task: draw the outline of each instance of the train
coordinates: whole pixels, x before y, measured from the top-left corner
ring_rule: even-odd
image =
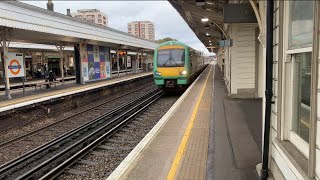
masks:
[[[166,91],[181,91],[185,90],[192,81],[193,81],[197,74],[201,72],[209,63],[209,58],[205,57],[202,53],[191,48],[185,44],[181,42],[177,41],[169,41],[162,43],[156,48],[154,52],[153,67],[153,77],[155,83],[157,87]]]

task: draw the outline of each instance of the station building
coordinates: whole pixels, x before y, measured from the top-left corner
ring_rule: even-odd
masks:
[[[320,100],[318,99],[319,91],[319,75],[318,71],[319,61],[319,1],[274,1],[273,38],[273,89],[270,132],[269,151],[269,168],[272,174],[275,179],[320,179]],[[230,96],[245,98],[263,98],[263,110],[265,102],[266,56],[266,44],[268,35],[266,32],[266,1],[260,1],[255,5],[258,23],[225,23],[225,30],[228,36],[234,42],[232,46],[218,49],[219,65],[224,72],[224,79]],[[266,114],[264,113],[262,120],[264,121]]]
[[[217,66],[223,71],[224,81],[228,94],[231,98],[254,99],[261,99],[263,114],[261,118],[256,120],[263,122],[263,132],[266,132],[265,121],[270,121],[270,139],[265,138],[261,140],[269,143],[269,153],[266,147],[262,147],[262,153],[268,153],[268,168],[274,179],[320,179],[320,100],[318,96],[320,91],[319,78],[319,20],[320,16],[319,11],[320,1],[274,1],[273,14],[273,31],[272,44],[273,56],[272,60],[273,68],[267,73],[266,52],[267,44],[271,35],[267,30],[267,7],[268,1],[248,1],[210,1],[184,2],[176,1],[170,2],[185,20],[209,51],[217,53]],[[265,108],[266,104],[266,78],[272,78],[272,97],[271,114],[266,114]],[[257,172],[261,173],[261,164],[257,164]],[[272,77],[267,76],[271,71]],[[264,119],[270,115],[269,119]]]

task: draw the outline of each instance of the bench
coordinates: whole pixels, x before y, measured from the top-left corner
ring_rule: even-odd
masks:
[[[45,81],[47,82],[42,82],[36,83],[35,88],[36,91],[37,87],[40,87],[40,90],[42,86],[46,86],[47,88],[51,88],[52,85],[54,85],[56,89],[56,84],[61,81],[53,81],[49,82]]]

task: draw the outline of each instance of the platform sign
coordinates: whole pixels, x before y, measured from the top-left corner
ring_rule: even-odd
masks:
[[[233,43],[232,39],[226,39],[228,40],[223,40],[219,41],[219,47],[230,47],[234,44]]]
[[[24,77],[25,75],[25,71],[23,58],[23,54],[21,53],[8,53],[8,58],[6,60],[6,70],[8,73],[8,77],[11,78],[20,77]]]
[[[127,56],[127,67],[131,67],[131,56]]]

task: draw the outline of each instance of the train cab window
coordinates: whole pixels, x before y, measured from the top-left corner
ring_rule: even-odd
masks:
[[[158,64],[157,62],[158,67],[182,67],[184,66],[184,62],[185,56],[184,49],[169,49],[167,50],[159,50],[158,53]]]

